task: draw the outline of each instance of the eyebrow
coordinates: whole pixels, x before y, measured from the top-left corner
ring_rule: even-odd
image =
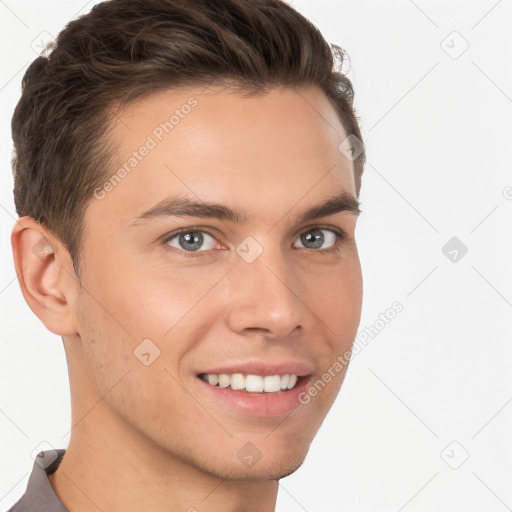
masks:
[[[139,221],[172,216],[189,216],[205,218],[214,218],[239,224],[246,224],[251,221],[251,216],[242,210],[229,207],[221,204],[206,202],[198,202],[185,196],[172,196],[166,198],[133,219],[130,225],[138,225]],[[302,210],[298,213],[297,220],[300,223],[322,217],[333,215],[340,212],[348,212],[357,216],[361,213],[359,200],[349,193],[343,191],[322,202]]]

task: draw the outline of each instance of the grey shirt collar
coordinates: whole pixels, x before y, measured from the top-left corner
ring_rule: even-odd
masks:
[[[35,460],[32,471],[28,481],[27,488],[24,494],[12,508],[7,512],[69,512],[67,510],[53,489],[47,475],[52,474],[58,467],[65,453],[66,449],[57,449],[38,452]]]

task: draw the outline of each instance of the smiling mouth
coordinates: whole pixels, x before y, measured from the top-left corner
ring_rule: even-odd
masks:
[[[233,390],[244,391],[248,393],[277,393],[290,390],[296,387],[305,377],[298,376],[294,374],[289,374],[265,376],[238,373],[228,374],[210,374],[202,373],[197,376],[207,383],[215,387],[226,388],[230,388]]]

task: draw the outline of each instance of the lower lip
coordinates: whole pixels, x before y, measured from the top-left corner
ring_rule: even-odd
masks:
[[[250,393],[240,390],[234,390],[230,387],[226,388],[211,385],[199,378],[197,380],[202,384],[206,391],[210,393],[219,400],[238,411],[250,415],[264,417],[278,417],[287,415],[300,406],[299,397],[300,393],[304,392],[310,379],[310,375],[306,377],[301,377],[295,387],[289,390],[272,393]]]

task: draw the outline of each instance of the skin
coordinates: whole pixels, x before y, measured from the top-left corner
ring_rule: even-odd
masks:
[[[63,338],[69,370],[72,405],[72,429],[67,453],[49,482],[70,512],[137,511],[143,508],[154,511],[274,511],[279,479],[295,471],[303,462],[312,441],[340,389],[346,368],[306,405],[300,406],[285,418],[251,417],[237,412],[207,396],[196,374],[203,368],[247,361],[301,360],[311,363],[314,383],[352,345],[361,316],[362,276],[355,238],[357,215],[347,211],[299,224],[297,213],[341,190],[355,196],[353,165],[337,148],[347,136],[331,104],[318,88],[296,90],[277,88],[262,96],[247,98],[222,89],[197,89],[159,93],[124,108],[109,133],[118,146],[112,169],[113,174],[171,112],[194,97],[198,104],[105,198],[90,200],[85,217],[86,229],[81,256],[81,287],[75,277],[68,252],[54,235],[29,217],[20,218],[12,232],[13,253],[21,288],[27,303],[48,329]],[[178,193],[244,210],[252,219],[246,225],[213,218],[177,217],[150,219],[132,226],[135,217],[169,195]],[[346,232],[338,252],[321,252],[301,242],[300,234],[317,226]],[[184,227],[209,229],[214,238],[205,237],[198,257],[187,257],[177,237],[166,245],[162,237]],[[264,250],[250,265],[236,252],[236,247],[250,235]],[[146,367],[133,352],[148,337],[160,349],[160,356]],[[263,455],[252,467],[245,466],[235,454],[250,441]],[[52,248],[47,255],[34,255],[33,247],[45,244]],[[323,231],[325,249],[333,245],[328,231]]]

